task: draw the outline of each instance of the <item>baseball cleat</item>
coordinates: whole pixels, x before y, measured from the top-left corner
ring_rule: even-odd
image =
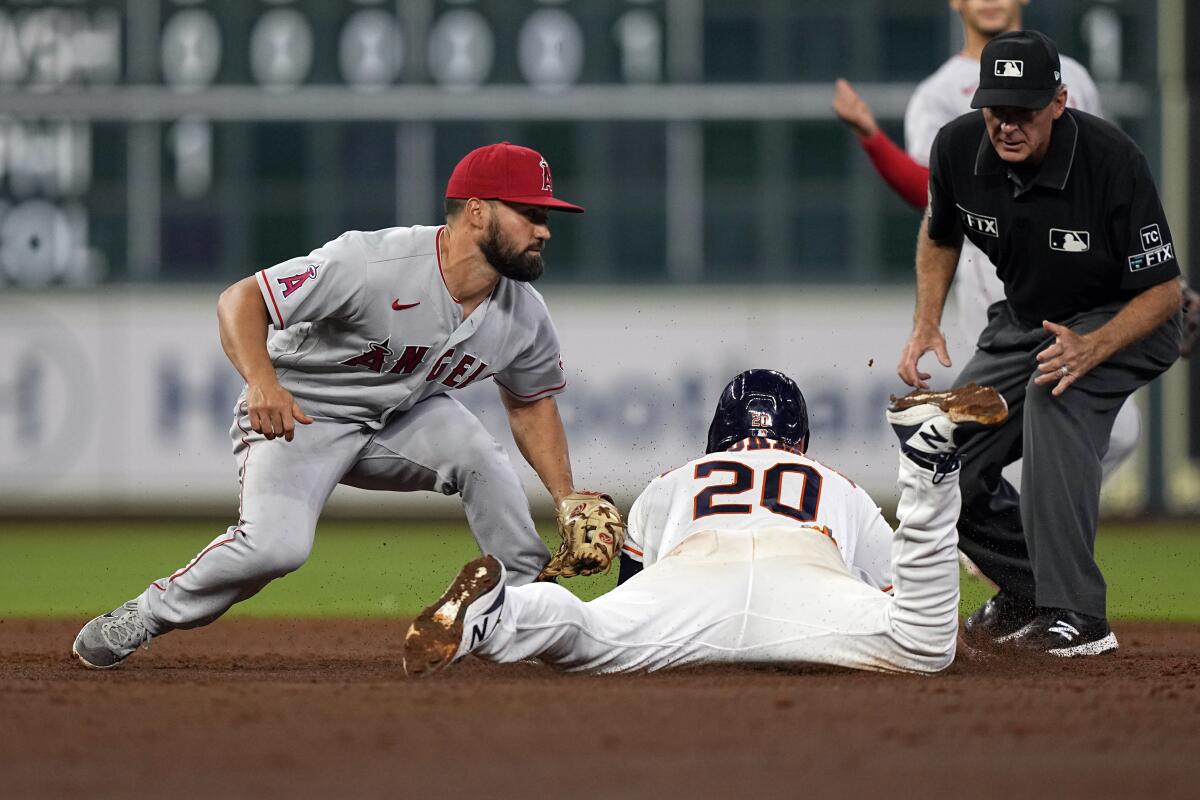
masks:
[[[1073,657],[1097,655],[1118,650],[1118,642],[1106,619],[1102,617],[1093,617],[1066,609],[1044,609],[1029,624],[1010,637],[1011,644],[1027,652],[1041,653],[1058,657]]]
[[[1038,610],[1033,602],[1002,589],[968,617],[964,624],[964,638],[973,644],[1002,644],[1011,640],[1038,616]]]
[[[489,638],[500,624],[505,598],[505,569],[500,561],[489,554],[467,563],[441,598],[422,612],[409,627],[405,638],[403,663],[406,675],[421,676],[438,672],[468,654]]]
[[[961,430],[975,427],[996,425],[1007,419],[1008,409],[1004,398],[993,388],[971,384],[946,391],[916,390],[902,397],[891,396],[886,417],[900,441],[902,452],[919,465],[943,474],[957,468],[956,452],[962,441]]]
[[[80,631],[73,644],[72,653],[86,667],[93,669],[109,669],[117,667],[143,644],[148,646],[152,637],[148,631],[137,607],[137,599],[132,599],[110,612],[92,619]]]

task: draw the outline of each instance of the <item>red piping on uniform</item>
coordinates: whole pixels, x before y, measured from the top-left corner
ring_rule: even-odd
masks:
[[[645,554],[641,551],[627,544],[625,544],[621,549],[639,557],[641,557]]]
[[[265,268],[259,274],[276,313],[276,317],[281,328],[284,327],[284,319],[280,310],[277,302],[274,297]]]
[[[461,305],[461,301],[453,295],[446,281],[442,267],[442,263],[440,251],[440,241],[445,225],[439,228],[435,237],[435,250],[440,275],[448,294],[455,303]]]
[[[515,397],[525,400],[534,398],[546,393],[556,391],[562,389],[566,386],[566,381],[557,386],[544,389],[528,395],[524,395],[517,393],[502,383],[499,379],[494,377],[495,382],[507,391],[507,392]]]
[[[242,414],[241,404],[240,403],[235,415],[235,423],[240,431],[244,434],[241,441],[246,447],[246,452],[243,462],[241,472],[241,478],[239,484],[239,506],[238,510],[239,520],[239,524],[244,523],[243,515],[244,495],[244,488],[246,480],[246,472],[248,465],[248,460],[250,453],[250,445],[248,438],[251,432],[241,426],[240,418]],[[246,404],[247,412],[248,414],[248,404]]]
[[[220,546],[231,543],[236,540],[236,533],[243,532],[240,528],[234,530],[231,534],[229,538],[212,544],[195,557],[190,563],[180,570],[170,576],[169,581],[173,581],[187,572],[207,553]]]

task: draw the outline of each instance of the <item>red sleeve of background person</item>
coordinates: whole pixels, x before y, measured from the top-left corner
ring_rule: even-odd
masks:
[[[918,209],[924,209],[928,201],[927,195],[929,175],[929,169],[917,163],[881,130],[877,130],[872,136],[860,140],[864,149],[879,173],[892,189],[908,203]]]

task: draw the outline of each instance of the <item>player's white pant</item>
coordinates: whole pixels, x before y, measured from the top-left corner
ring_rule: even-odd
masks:
[[[310,425],[297,425],[294,441],[268,440],[252,431],[242,405],[232,430],[242,487],[238,525],[231,526],[172,576],[153,582],[139,598],[139,608],[152,635],[176,628],[190,628],[210,623],[234,604],[253,596],[272,580],[300,568],[312,549],[318,516],[338,482],[363,488],[399,491],[425,490],[461,494],[471,528],[484,551],[496,554],[509,568],[509,583],[532,582],[549,555],[532,522],[526,496],[504,450],[460,402],[443,394],[424,400],[377,431],[360,424],[318,418]]]
[[[774,528],[751,531],[711,531],[695,534],[665,557],[605,595],[585,604],[558,584],[534,584],[509,589],[500,626],[474,653],[497,662],[515,662],[533,658],[570,671],[622,672],[718,663],[816,663],[883,671],[936,672],[953,661],[957,635],[959,597],[956,524],[960,505],[957,471],[935,486],[931,474],[900,456],[900,522],[893,541],[894,595],[889,596],[851,576],[831,539],[812,529]]]

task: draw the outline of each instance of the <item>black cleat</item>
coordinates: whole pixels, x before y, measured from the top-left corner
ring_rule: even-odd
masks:
[[[1001,588],[998,593],[986,602],[966,619],[964,634],[968,641],[977,645],[998,644],[1006,643],[1033,621],[1038,615],[1038,610],[1032,601],[1017,596]]]
[[[1012,637],[1011,643],[1022,650],[1061,657],[1070,657],[1096,655],[1116,650],[1118,646],[1116,637],[1105,618],[1088,616],[1074,611],[1061,609],[1043,609],[1036,618]]]

